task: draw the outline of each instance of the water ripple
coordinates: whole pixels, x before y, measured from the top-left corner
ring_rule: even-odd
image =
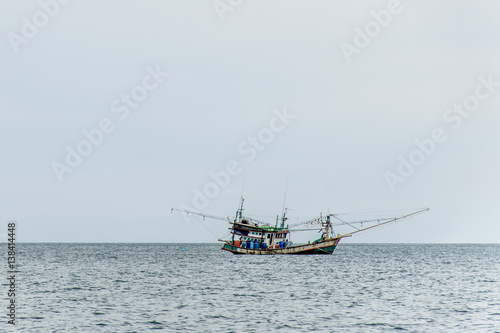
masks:
[[[139,332],[153,330],[172,332],[253,332],[270,331],[293,332],[384,332],[393,331],[428,332],[500,332],[500,245],[420,245],[342,244],[332,256],[235,256],[220,250],[219,245],[191,244],[180,245],[168,244],[20,244],[22,268],[18,285],[22,292],[18,327],[21,332]]]

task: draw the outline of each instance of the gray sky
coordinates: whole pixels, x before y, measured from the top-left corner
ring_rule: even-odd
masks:
[[[204,213],[234,215],[245,180],[244,193],[247,213],[272,216],[281,213],[286,178],[289,174],[287,206],[294,210],[289,216],[314,216],[320,212],[376,211],[430,206],[430,211],[413,219],[347,240],[351,242],[498,242],[500,233],[497,205],[500,198],[500,159],[498,154],[500,114],[500,50],[500,3],[493,1],[401,1],[399,6],[389,1],[210,1],[71,1],[64,5],[46,0],[48,16],[37,1],[2,2],[0,13],[0,93],[0,148],[2,159],[0,167],[0,222],[14,219],[19,222],[19,241],[33,242],[212,242],[228,228],[223,222],[184,223],[182,216],[169,210],[182,204],[193,207],[193,189],[203,190],[212,180],[209,173],[223,171],[231,160],[239,169],[203,208]],[[447,138],[425,154],[417,152],[416,140],[428,140],[436,128]],[[419,162],[410,175],[398,174],[399,157]],[[108,132],[94,138],[97,144],[89,146],[83,133],[98,128],[103,121]],[[74,168],[66,163],[67,147],[76,151],[88,152]],[[474,111],[459,113],[448,108],[467,102]],[[274,118],[285,111],[294,116],[284,122]],[[386,179],[388,172],[404,181],[391,184]],[[136,100],[127,105],[120,98],[135,93]],[[58,177],[54,164],[71,169]],[[251,147],[251,138],[260,136],[257,143],[261,151]],[[364,39],[357,29],[372,31]],[[346,56],[345,49],[358,51]]]

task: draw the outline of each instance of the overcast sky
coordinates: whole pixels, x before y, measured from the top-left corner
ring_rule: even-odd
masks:
[[[287,202],[291,217],[312,217],[321,212],[354,212],[430,207],[431,211],[410,220],[345,240],[351,242],[498,242],[500,238],[499,200],[500,196],[500,158],[498,154],[500,115],[500,39],[499,3],[495,1],[376,1],[211,1],[70,1],[66,4],[42,0],[47,6],[31,1],[2,1],[0,13],[0,108],[1,112],[0,217],[6,232],[8,220],[19,221],[18,240],[29,242],[214,242],[228,228],[224,222],[192,220],[188,225],[180,213],[170,214],[170,209],[183,204],[216,215],[234,215],[243,187],[247,213],[272,217],[281,213],[286,182],[289,175]],[[228,169],[233,173],[216,184],[209,175]],[[196,190],[213,197],[196,202]],[[416,166],[400,166],[411,158]],[[427,142],[422,149],[414,141]]]

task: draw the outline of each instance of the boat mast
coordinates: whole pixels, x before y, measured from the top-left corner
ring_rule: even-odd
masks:
[[[242,195],[241,197],[241,201],[240,206],[236,213],[235,220],[234,218],[234,223],[236,223],[240,222],[242,218],[243,207],[244,199]],[[235,236],[233,232],[232,237],[232,242],[234,245],[234,238]]]
[[[287,210],[289,209],[285,208],[282,216],[281,223],[281,227],[283,230],[285,222],[288,218],[286,216]]]
[[[236,223],[241,221],[242,217],[242,213],[244,209],[243,210],[244,199],[245,198],[241,197],[241,201],[239,209],[237,210],[236,215],[234,222]]]
[[[329,235],[331,222],[330,221],[330,215],[327,215],[326,220],[326,239],[330,238]]]

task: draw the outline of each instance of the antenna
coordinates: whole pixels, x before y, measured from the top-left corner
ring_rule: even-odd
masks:
[[[285,192],[284,198],[282,212],[282,216],[285,212],[285,207],[286,201],[287,191],[289,179],[289,175],[288,173],[287,178]]]
[[[244,201],[243,197],[244,189],[246,181],[246,174],[245,174],[242,186],[242,189],[240,198],[240,202],[238,206],[238,210],[242,208],[242,202]]]
[[[281,228],[284,228],[285,221],[287,220],[286,216],[287,210],[287,208],[285,208],[287,192],[289,177],[289,173],[287,176],[287,180],[286,185],[284,198],[282,211],[282,215]]]
[[[241,196],[242,197],[243,197],[244,189],[246,180],[246,176],[245,174],[242,187]]]

